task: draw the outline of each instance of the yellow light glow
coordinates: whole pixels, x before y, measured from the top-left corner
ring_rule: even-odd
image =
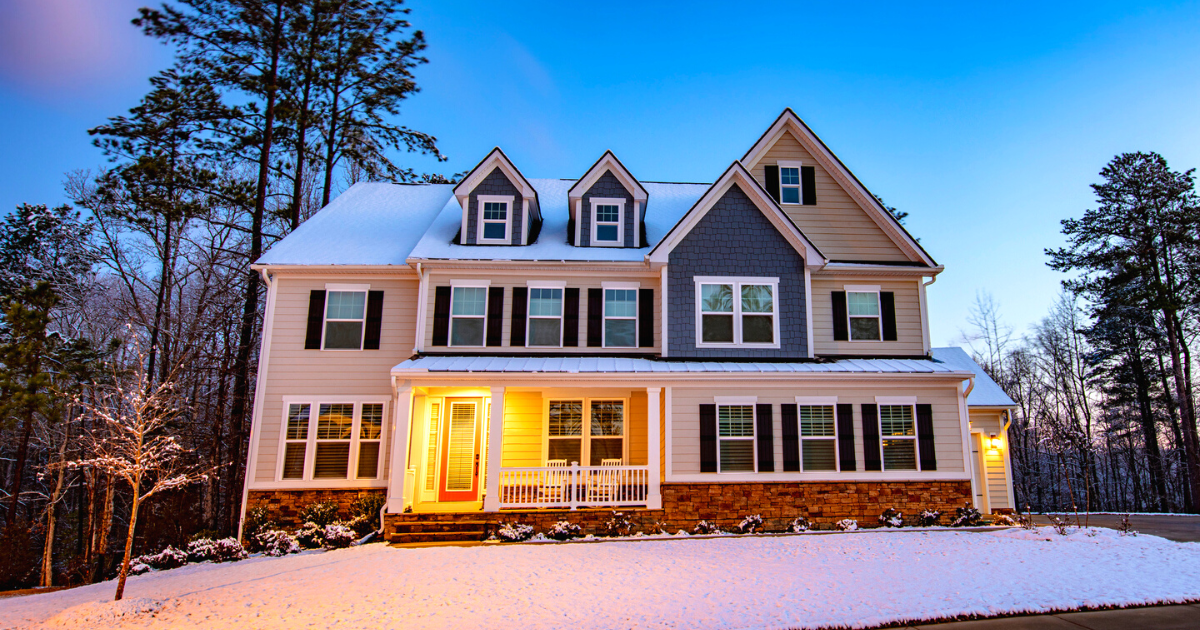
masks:
[[[996,453],[1000,451],[1001,445],[1001,441],[999,437],[995,434],[991,434],[988,439],[989,447],[989,452]]]

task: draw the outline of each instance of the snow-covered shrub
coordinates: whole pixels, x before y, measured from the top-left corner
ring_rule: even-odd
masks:
[[[982,516],[981,512],[977,509],[970,505],[966,505],[956,509],[955,517],[951,523],[951,527],[972,527],[981,525]]]
[[[788,531],[795,533],[801,533],[807,531],[811,526],[808,520],[802,516],[798,516],[789,525]]]
[[[992,525],[1003,526],[1014,526],[1018,523],[1010,516],[1005,514],[997,514],[993,516]]]
[[[1121,536],[1137,536],[1138,532],[1132,528],[1129,519],[1129,514],[1124,514],[1117,528],[1117,529]]]
[[[150,554],[141,556],[132,560],[132,564],[139,564],[146,565],[148,569],[163,570],[176,568],[187,564],[188,560],[188,554],[181,550],[169,546],[156,554]]]
[[[363,515],[357,515],[349,521],[342,524],[355,532],[356,536],[360,538],[372,532],[377,531],[378,528],[374,526],[370,519]]]
[[[365,535],[371,531],[378,531],[380,527],[380,512],[387,499],[383,493],[371,493],[358,496],[352,503],[350,509],[351,519],[349,526],[361,535]],[[361,530],[353,524],[360,518],[366,519],[366,524],[360,525],[365,531]]]
[[[226,538],[221,540],[203,539],[195,540],[189,543],[187,551],[187,557],[190,562],[203,562],[207,561],[220,562],[242,560],[248,555],[240,543],[234,538]]]
[[[634,527],[634,523],[622,512],[618,512],[614,511],[607,522],[602,527],[603,535],[611,537],[626,537],[632,534]]]
[[[940,520],[941,512],[936,510],[923,510],[918,517],[919,526],[924,527],[930,527],[937,526]]]
[[[655,521],[652,525],[650,534],[665,535],[669,535],[669,531],[667,529],[667,522]]]
[[[500,523],[499,529],[497,530],[496,535],[500,540],[508,542],[519,542],[527,540],[533,536],[534,528],[531,526],[515,522],[511,523]]]
[[[720,527],[714,523],[711,523],[705,520],[700,520],[692,530],[692,534],[697,535],[708,535],[721,533]]]
[[[139,563],[136,559],[131,561],[131,564],[128,571],[129,575],[140,575],[151,571],[151,567],[144,563]]]
[[[882,512],[878,518],[878,521],[881,526],[892,528],[898,528],[903,526],[903,514],[891,507],[889,507]]]
[[[840,531],[856,531],[858,528],[858,524],[856,520],[847,518],[848,519],[843,519],[835,523],[835,528]]]
[[[243,534],[247,541],[253,540],[258,533],[269,530],[278,529],[278,525],[274,520],[271,513],[267,508],[259,506],[247,510],[243,528]]]
[[[331,502],[317,502],[309,505],[302,510],[300,514],[300,521],[306,523],[311,522],[321,526],[332,524],[338,520],[338,509],[336,504]]]
[[[1069,524],[1068,520],[1061,519],[1056,516],[1050,516],[1050,522],[1051,526],[1058,535],[1065,536],[1068,534]]]
[[[300,546],[305,549],[314,549],[324,547],[324,532],[323,527],[313,522],[306,522],[295,532],[295,539]]]
[[[349,547],[356,539],[355,532],[346,526],[339,524],[331,524],[325,526],[323,530],[324,546],[329,549],[337,549]]]
[[[578,525],[565,520],[561,520],[556,523],[551,528],[546,534],[551,539],[562,541],[580,537],[582,534],[582,528]]]
[[[745,534],[761,533],[763,528],[763,520],[760,514],[746,516],[740,523],[738,527],[740,533]]]
[[[267,530],[257,533],[254,537],[255,547],[267,556],[282,556],[293,553],[298,553],[301,549],[295,538],[283,530]]]

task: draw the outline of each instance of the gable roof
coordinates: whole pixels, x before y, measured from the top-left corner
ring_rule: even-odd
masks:
[[[931,354],[934,360],[943,364],[947,367],[954,370],[973,372],[976,376],[975,385],[968,396],[967,403],[969,407],[1016,407],[1016,404],[1003,390],[962,348],[956,347],[931,348]]]
[[[882,230],[911,260],[933,267],[938,265],[928,253],[828,147],[789,107],[785,109],[742,158],[741,162],[750,165],[756,164],[775,143],[779,136],[788,131],[808,150],[821,165]]]
[[[568,200],[579,199],[606,171],[611,171],[616,178],[622,183],[631,194],[635,201],[646,202],[648,197],[648,192],[620,161],[611,150],[607,150],[568,191]]]
[[[537,199],[537,194],[535,189],[499,147],[495,147],[491,152],[472,169],[454,189],[454,196],[462,203],[474,188],[496,168],[500,168],[506,176],[520,191],[523,197],[527,199]]]
[[[821,267],[829,261],[820,251],[801,231],[739,161],[734,161],[718,179],[652,250],[646,257],[652,262],[666,263],[669,254],[723,196],[735,183],[804,258],[806,266]]]

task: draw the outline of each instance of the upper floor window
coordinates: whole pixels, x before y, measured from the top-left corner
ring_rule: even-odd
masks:
[[[530,287],[529,292],[528,323],[528,346],[558,347],[562,345],[563,288],[538,288]]]
[[[799,166],[785,166],[781,165],[779,169],[780,175],[780,199],[781,203],[792,204],[801,204],[801,187],[800,170]]]
[[[746,347],[778,347],[777,278],[737,278],[697,277],[697,320],[698,326],[697,347],[739,346]]]
[[[624,204],[624,199],[593,198],[591,202],[593,211],[591,242],[595,245],[624,246],[624,242],[622,226],[623,222]]]
[[[603,347],[637,347],[637,334],[638,294],[638,289],[611,289],[605,288],[603,343]]]
[[[279,478],[287,480],[377,479],[379,474],[381,449],[380,444],[383,430],[384,402],[293,402],[286,405],[286,421],[283,438],[284,456],[279,468]]]
[[[477,201],[480,207],[479,230],[477,237],[479,243],[509,244],[509,216],[513,199],[511,197],[479,195]]]
[[[327,293],[325,315],[323,345],[323,349],[360,350],[362,346],[367,294],[366,290],[357,291],[329,290]]]
[[[452,291],[449,344],[453,346],[484,346],[484,339],[488,288],[484,287],[455,286]]]
[[[917,443],[913,406],[907,404],[903,405],[879,405],[880,434],[882,439],[882,458],[884,470],[917,470]]]
[[[847,299],[847,312],[849,320],[850,341],[876,341],[881,340],[881,318],[880,295],[878,290],[855,290],[851,287],[847,287],[846,295]]]

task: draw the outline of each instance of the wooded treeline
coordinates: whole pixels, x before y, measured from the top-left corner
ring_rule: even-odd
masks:
[[[1093,186],[1097,206],[1061,223],[1067,247],[1046,250],[1050,267],[1068,274],[1063,293],[1047,315],[1028,335],[1018,339],[1001,322],[998,306],[987,295],[978,300],[972,312],[974,332],[969,336],[976,359],[1018,404],[1009,433],[1015,497],[1020,510],[1044,511],[1195,512],[1200,508],[1200,447],[1197,437],[1193,352],[1200,332],[1200,201],[1196,195],[1193,170],[1176,172],[1156,153],[1129,153],[1116,156],[1100,173],[1101,181]]]
[[[69,464],[100,461],[94,451],[112,429],[97,418],[110,391],[127,381],[170,393],[171,420],[159,428],[181,446],[198,483],[156,495],[141,506],[135,550],[183,544],[200,533],[213,537],[237,532],[264,293],[259,276],[249,264],[354,181],[448,181],[395,163],[395,156],[416,151],[443,161],[434,137],[398,124],[401,103],[418,90],[412,70],[424,62],[425,35],[411,27],[401,0],[181,0],[132,15],[134,25],[175,50],[176,64],[151,79],[149,91],[132,109],[89,131],[109,161],[101,170],[68,174],[65,185],[74,207],[21,206],[0,224],[0,536],[0,589],[110,577],[128,527],[132,494],[129,485],[103,467]]]

